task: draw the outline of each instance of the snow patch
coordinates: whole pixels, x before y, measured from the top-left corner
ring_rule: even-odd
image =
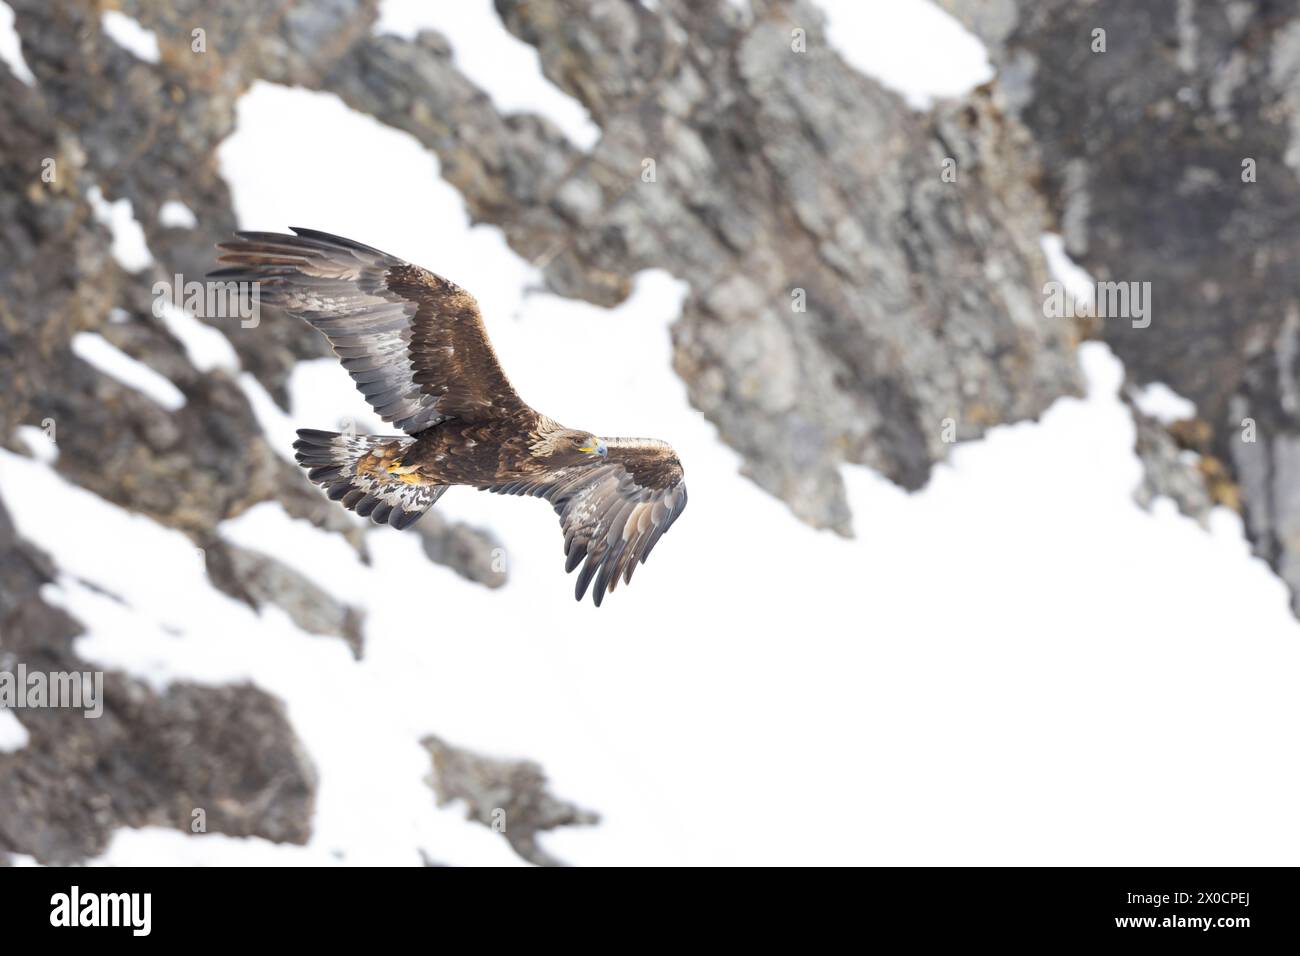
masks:
[[[1166,425],[1196,417],[1196,406],[1192,401],[1180,395],[1164,383],[1156,382],[1133,390],[1131,396],[1135,405],[1140,412]]]
[[[188,311],[167,300],[161,300],[157,307],[160,319],[171,334],[180,341],[192,365],[204,372],[220,369],[235,372],[241,367],[238,357],[228,339],[216,329],[204,323]]]
[[[218,833],[193,834],[162,827],[138,828],[123,828],[115,831],[104,855],[91,865],[110,865],[118,867],[155,866],[160,859],[167,859],[172,866],[242,867],[247,866],[340,866],[345,860],[320,848],[278,843],[257,837],[237,838]]]
[[[144,394],[169,411],[175,411],[186,405],[185,395],[168,379],[149,366],[129,356],[98,334],[90,332],[79,332],[72,338],[72,349],[76,355],[110,377]]]
[[[126,197],[110,203],[103,196],[100,187],[96,185],[87,190],[87,197],[96,221],[108,228],[112,235],[112,255],[126,272],[136,273],[147,268],[155,261],[148,247],[143,230],[133,213],[132,203]]]
[[[159,221],[162,226],[171,228],[194,229],[197,225],[197,218],[191,209],[184,203],[174,199],[164,202],[159,211]]]
[[[29,86],[35,86],[36,81],[22,53],[20,38],[15,27],[15,14],[8,3],[0,2],[0,59],[20,81]]]
[[[1095,282],[1091,274],[1074,262],[1066,251],[1063,237],[1059,234],[1047,232],[1040,235],[1040,244],[1051,276],[1060,283],[1077,304],[1086,304],[1090,310],[1095,298]]]
[[[550,119],[579,149],[591,150],[602,134],[581,103],[560,89],[544,75],[537,50],[508,32],[489,0],[462,0],[454,4],[430,4],[421,0],[383,0],[374,32],[392,34],[413,40],[420,30],[431,29],[443,34],[451,43],[457,68],[489,95],[497,109],[505,113],[532,112]]]
[[[238,384],[249,402],[254,415],[273,450],[288,462],[295,463],[292,445],[296,438],[296,427],[309,427],[295,425],[292,419],[286,415],[262,385],[251,373],[243,372],[238,377]]]
[[[139,59],[152,64],[158,63],[160,58],[159,46],[155,33],[141,25],[138,21],[117,10],[105,10],[101,17],[101,26],[105,33],[116,43]]]
[[[953,17],[929,0],[891,0],[887,3],[856,0],[816,0],[826,16],[826,32],[833,46],[851,66],[897,93],[915,110],[928,110],[936,99],[960,97],[993,78],[994,72],[982,42]]]
[[[52,464],[58,459],[58,451],[56,443],[50,439],[44,429],[33,425],[20,425],[14,430],[18,439],[35,459],[45,464]]]
[[[0,753],[13,753],[25,747],[30,739],[29,733],[13,712],[5,708],[0,707]]]

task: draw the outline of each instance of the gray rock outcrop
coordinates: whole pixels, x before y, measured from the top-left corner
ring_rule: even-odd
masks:
[[[1216,501],[1242,510],[1254,548],[1287,582],[1300,613],[1300,305],[1300,237],[1294,225],[1300,212],[1300,7],[1261,0],[1201,3],[1190,0],[1156,0],[1139,4],[1115,0],[943,0],[944,5],[984,39],[999,69],[999,100],[1029,128],[1041,157],[1043,193],[1071,256],[1100,281],[1150,282],[1152,315],[1146,328],[1120,318],[1102,321],[1099,335],[1119,354],[1133,383],[1163,382],[1196,404],[1196,425],[1185,425],[1182,434],[1199,433],[1189,446],[1206,458],[1207,487]]]

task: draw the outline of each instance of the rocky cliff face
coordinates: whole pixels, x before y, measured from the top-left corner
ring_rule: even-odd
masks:
[[[1102,327],[1138,382],[1162,380],[1195,401],[1208,433],[1143,428],[1157,492],[1183,480],[1187,508],[1204,508],[1206,481],[1178,470],[1180,445],[1233,469],[1256,543],[1293,586],[1300,586],[1288,468],[1300,461],[1292,369],[1297,324],[1287,225],[1296,198],[1299,25],[1273,3],[1190,4],[946,2],[987,41],[1001,71],[996,84],[922,115],[845,64],[829,45],[813,3],[661,0],[655,10],[623,0],[496,0],[505,27],[538,50],[546,76],[585,105],[602,136],[584,151],[542,116],[502,115],[456,67],[444,38],[373,36],[374,0],[304,3],[123,0],[119,7],[158,36],[159,63],[138,60],[102,32],[99,6],[75,0],[10,0],[34,87],[0,70],[0,440],[21,453],[15,427],[54,422],[60,473],[98,495],[191,536],[215,586],[255,607],[277,604],[303,627],[364,653],[364,619],[273,558],[220,541],[215,526],[266,500],[345,538],[364,555],[365,537],[268,447],[243,391],[228,371],[196,368],[180,342],[151,313],[153,280],[202,276],[235,217],[214,157],[242,92],[257,78],[327,91],[426,145],[477,221],[495,224],[558,293],[609,306],[626,298],[636,271],[662,267],[691,288],[674,330],[674,364],[698,407],[742,458],[745,472],[811,525],[852,533],[839,466],[865,463],[908,489],[920,487],[953,438],[974,439],[991,425],[1033,417],[1080,385],[1072,351],[1076,325],[1043,321],[1041,232],[1054,225],[1094,275],[1152,281],[1156,312],[1150,328]],[[23,715],[32,743],[0,761],[0,848],[61,862],[97,854],[114,827],[154,822],[189,830],[189,807],[222,805],[210,829],[298,842],[308,837],[315,776],[277,702],[253,686],[148,691],[123,675],[109,676],[106,721]],[[79,625],[38,593],[56,570],[0,520],[0,653],[11,663],[78,666],[69,644]],[[528,858],[548,863],[530,834],[590,817],[540,793],[540,771],[465,755],[434,741],[429,748],[447,774],[437,792],[487,814],[480,784],[519,779],[530,827],[516,848]],[[324,354],[324,342],[303,323],[267,322],[255,342],[218,322],[244,368],[283,406],[293,363]],[[91,330],[175,382],[187,403],[173,414],[77,358],[70,341]],[[489,533],[439,521],[422,526],[426,556],[488,586],[502,586]],[[97,188],[108,201],[129,200],[155,262],[134,275],[116,262],[91,204]],[[239,729],[200,756],[185,743],[233,720]],[[168,200],[184,201],[200,224],[189,230],[163,221]],[[1088,50],[1094,20],[1110,29],[1107,54]],[[1259,423],[1259,442],[1238,440],[1243,417]],[[1243,158],[1257,161],[1258,181],[1240,182]]]
[[[1255,549],[1284,577],[1300,610],[1300,396],[1296,386],[1297,331],[1300,327],[1300,273],[1296,269],[1300,185],[1300,11],[1290,4],[1251,0],[1212,4],[1165,0],[1147,3],[996,0],[945,0],[944,5],[984,38],[1000,70],[999,100],[1030,129],[1042,157],[1043,191],[1072,257],[1101,281],[1150,282],[1152,313],[1148,328],[1122,320],[1102,321],[1098,332],[1123,360],[1136,384],[1163,382],[1195,403],[1197,422],[1174,431],[1178,445],[1201,456],[1199,469],[1216,500],[1243,510]]]
[[[316,776],[277,699],[250,684],[216,688],[176,683],[163,694],[121,674],[108,673],[104,679],[101,716],[86,720],[83,710],[50,707],[15,710],[30,739],[16,753],[0,753],[0,851],[20,852],[50,864],[76,863],[103,851],[114,828],[154,825],[262,837],[279,842],[303,842],[309,837]],[[0,508],[0,666],[5,672],[84,673],[96,670],[77,657],[70,644],[82,629],[76,620],[42,600],[39,590],[57,574],[46,557],[17,536],[7,513]]]

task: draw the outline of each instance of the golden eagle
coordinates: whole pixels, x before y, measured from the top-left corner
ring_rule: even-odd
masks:
[[[326,233],[294,227],[294,235],[239,231],[236,240],[219,243],[221,268],[210,278],[258,284],[260,300],[302,318],[324,334],[362,393],[379,415],[405,432],[405,436],[353,436],[307,429],[297,431],[296,459],[332,499],[363,516],[398,529],[409,527],[452,485],[469,485],[495,493],[531,495],[547,499],[558,513],[565,537],[566,573],[582,564],[574,594],[580,601],[594,578],[595,605],[623,579],[625,583],[684,509],[687,499],[681,464],[669,444],[653,439],[604,438],[562,426],[522,402],[499,365],[474,298],[446,279],[373,248]]]

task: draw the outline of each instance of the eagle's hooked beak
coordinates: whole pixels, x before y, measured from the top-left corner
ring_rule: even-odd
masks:
[[[593,437],[593,443],[579,448],[579,451],[589,454],[597,454],[603,457],[607,457],[608,451],[606,444],[601,440]]]

